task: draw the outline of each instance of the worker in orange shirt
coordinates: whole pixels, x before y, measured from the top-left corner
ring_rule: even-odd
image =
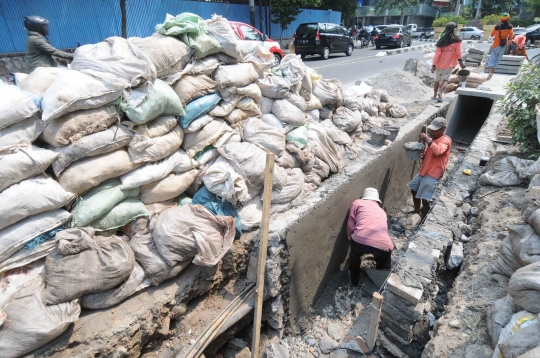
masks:
[[[510,44],[509,53],[510,55],[519,56],[525,56],[529,62],[529,58],[525,47],[526,40],[526,36],[524,35],[516,35]]]
[[[413,196],[414,209],[414,213],[421,215],[422,219],[426,216],[430,209],[430,201],[432,200],[436,187],[443,176],[447,166],[452,145],[452,139],[448,136],[444,135],[447,125],[446,119],[442,117],[436,117],[427,128],[429,136],[424,133],[420,133],[419,138],[427,145],[423,154],[423,160],[419,172],[408,184]]]
[[[513,28],[509,21],[511,16],[507,13],[503,13],[500,19],[501,23],[495,27],[492,31],[490,36],[494,38],[489,59],[486,68],[489,68],[489,74],[487,80],[491,79],[506,50],[506,47],[510,45],[509,42],[514,38]]]

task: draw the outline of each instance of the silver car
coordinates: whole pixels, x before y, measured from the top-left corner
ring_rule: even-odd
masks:
[[[463,39],[482,39],[483,35],[484,35],[484,31],[479,29],[475,27],[463,27],[460,31],[460,37]]]

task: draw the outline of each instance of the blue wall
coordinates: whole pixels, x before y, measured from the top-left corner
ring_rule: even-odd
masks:
[[[49,40],[53,46],[60,48],[75,48],[79,42],[81,45],[95,43],[112,36],[121,36],[121,17],[118,0],[0,0],[0,53],[21,52],[25,51],[26,31],[23,24],[24,15],[37,15],[42,16],[50,20],[50,33]],[[146,37],[153,33],[155,25],[164,21],[166,13],[174,15],[184,12],[192,12],[206,19],[215,14],[219,14],[230,20],[249,23],[249,7],[245,5],[205,2],[173,0],[127,0],[127,28],[128,36]],[[341,23],[341,12],[321,10],[304,10],[283,34],[283,38],[291,38],[298,24],[305,22],[328,22]],[[273,38],[279,38],[281,31],[280,25],[272,24],[271,33]],[[259,22],[258,6],[256,9],[257,27]]]

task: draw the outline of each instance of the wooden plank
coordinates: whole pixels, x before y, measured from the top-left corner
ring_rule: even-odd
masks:
[[[360,348],[364,353],[364,357],[371,358],[375,358],[375,355],[371,354],[365,354],[365,353],[370,351],[365,341],[361,336],[357,336],[355,339],[356,342]]]
[[[383,298],[377,291],[373,295],[371,305],[369,320],[367,335],[366,339],[366,343],[369,349],[372,350],[374,349],[377,337],[378,327],[380,319]]]
[[[252,354],[252,358],[259,358],[260,335],[264,293],[265,265],[267,260],[268,240],[268,235],[270,219],[270,212],[275,158],[274,154],[267,152],[266,157],[266,163],[264,184],[262,218],[261,227],[259,233],[260,237],[257,273],[257,282],[256,289],[257,297],[255,303],[255,309],[253,331]]]

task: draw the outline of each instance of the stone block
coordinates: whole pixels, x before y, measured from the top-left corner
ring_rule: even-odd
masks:
[[[419,303],[423,293],[423,289],[411,287],[404,285],[400,277],[396,274],[392,273],[389,278],[386,286],[389,291],[403,298],[414,305],[416,305]]]
[[[396,335],[406,342],[411,342],[413,338],[413,324],[405,324],[396,320],[395,318],[390,315],[388,315],[385,311],[381,311],[381,317],[382,323],[388,327]]]
[[[456,241],[453,245],[451,251],[451,252],[446,262],[446,267],[449,269],[453,269],[459,267],[462,263],[464,258],[463,245],[461,242]]]
[[[446,249],[452,244],[453,240],[453,234],[452,230],[437,224],[429,222],[426,222],[419,231],[418,233],[431,238],[439,241],[443,244],[443,248],[442,252],[446,252]]]
[[[416,321],[417,320],[413,317],[403,313],[400,309],[397,309],[383,302],[382,309],[383,312],[390,317],[392,317],[392,321],[396,323],[404,324],[409,325],[413,325]]]
[[[390,306],[392,309],[400,311],[404,315],[408,316],[413,321],[417,321],[422,315],[424,311],[425,303],[418,303],[416,306],[389,291],[385,291],[383,295],[384,299],[383,302],[383,306],[386,305]]]
[[[396,273],[400,278],[402,283],[406,286],[419,288],[424,287],[434,279],[434,271],[436,267],[436,260],[432,257],[431,252],[424,252],[417,250],[413,251],[410,247],[403,256],[398,266]]]

